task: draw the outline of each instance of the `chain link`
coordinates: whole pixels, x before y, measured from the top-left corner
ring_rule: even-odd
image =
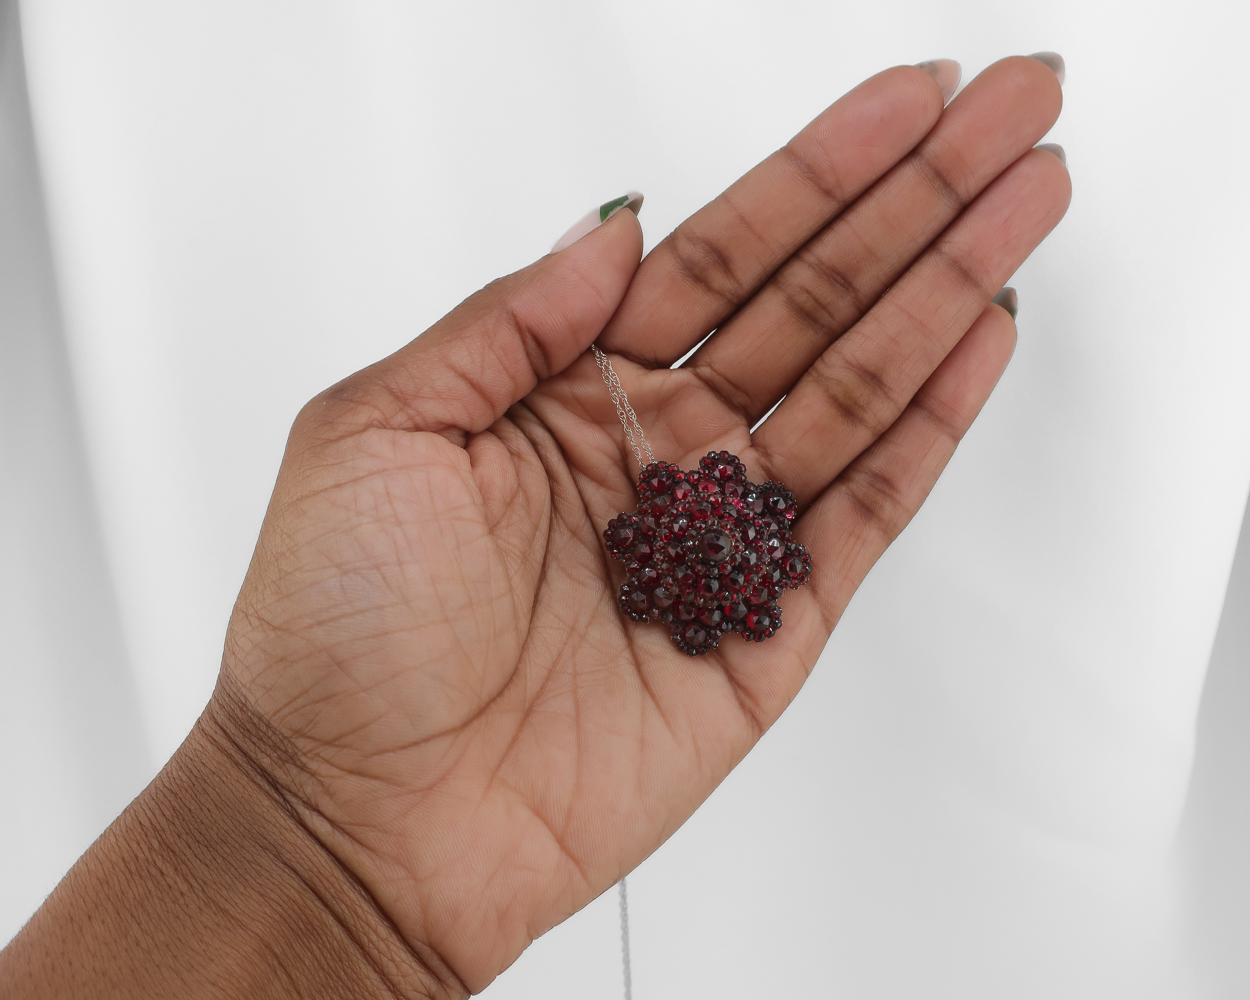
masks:
[[[597,364],[607,387],[631,450],[639,466],[640,470],[655,461],[654,456],[637,416],[629,401],[619,378],[606,354],[596,344],[592,344],[592,349]]]

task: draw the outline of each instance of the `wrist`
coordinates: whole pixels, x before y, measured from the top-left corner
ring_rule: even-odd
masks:
[[[274,750],[271,739],[220,685],[209,707],[168,765],[77,864],[0,958],[0,992],[33,998],[80,996],[222,998],[355,997],[447,998],[468,993],[432,955],[424,956],[400,934],[359,881],[309,831],[296,808],[266,766]]]

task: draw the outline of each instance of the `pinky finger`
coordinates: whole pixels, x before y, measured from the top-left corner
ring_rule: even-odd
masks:
[[[811,587],[805,591],[819,604],[817,619],[824,624],[825,637],[813,635],[818,651],[869,570],[917,512],[1005,370],[1015,346],[1016,331],[1011,312],[997,303],[989,305],[930,377],[888,431],[846,468],[804,515],[796,533],[812,553],[814,569]]]

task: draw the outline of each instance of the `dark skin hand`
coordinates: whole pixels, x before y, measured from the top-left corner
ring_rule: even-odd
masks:
[[[640,260],[642,237],[635,215],[623,211],[573,245],[481,290],[407,347],[317,396],[297,418],[258,545],[230,624],[220,682],[206,713],[168,767],[81,861],[0,959],[0,994],[29,997],[460,996],[483,989],[541,933],[577,911],[637,865],[687,819],[794,698],[863,577],[919,507],[1003,371],[1015,343],[1013,318],[990,299],[1065,213],[1071,190],[1063,162],[1034,147],[1060,114],[1060,81],[1040,60],[1013,56],[986,69],[946,109],[935,78],[915,66],[890,69],[864,82]],[[635,506],[633,461],[588,346],[597,341],[611,357],[658,456],[690,468],[710,449],[739,454],[753,479],[785,481],[801,506],[794,534],[813,554],[812,584],[784,595],[785,628],[762,645],[727,636],[711,655],[690,659],[675,650],[664,627],[628,623],[614,602],[624,572],[606,556],[600,533],[610,516]],[[668,367],[713,330],[717,331],[683,366]]]

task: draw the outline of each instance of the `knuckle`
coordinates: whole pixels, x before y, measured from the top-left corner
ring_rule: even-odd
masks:
[[[756,407],[755,397],[746,389],[724,372],[710,364],[693,363],[685,367],[727,407],[749,424],[753,419]]]
[[[852,508],[864,528],[874,532],[889,540],[897,537],[909,519],[910,510],[900,484],[891,476],[880,469],[867,464],[849,471],[844,477],[843,485]]]
[[[848,271],[844,266],[822,257],[817,253],[812,252],[804,255],[801,260],[826,287],[836,290],[842,298],[849,302],[851,317],[858,317],[866,312],[870,303],[867,294],[861,289],[860,284]]]
[[[727,306],[735,308],[750,292],[745,283],[735,272],[729,253],[715,241],[703,237],[683,226],[668,238],[669,245],[678,273],[691,285],[707,293]]]
[[[836,297],[827,297],[814,290],[812,286],[792,275],[778,276],[775,286],[785,312],[802,327],[810,331],[818,342],[826,344],[835,340],[847,329],[836,307]]]
[[[530,369],[539,381],[551,376],[557,369],[546,348],[546,338],[540,332],[534,319],[527,312],[510,300],[503,305],[503,322],[521,346]]]
[[[932,155],[931,148],[927,146],[916,149],[909,158],[911,167],[942,202],[952,209],[958,210],[963,207],[965,200],[956,179],[945,165],[940,165],[938,159]]]
[[[825,344],[835,341],[867,310],[867,302],[853,277],[840,265],[821,257],[816,252],[805,252],[797,259],[794,267],[784,269],[775,280],[775,285],[787,312]]]
[[[844,185],[839,181],[834,171],[828,168],[820,170],[806,153],[800,152],[793,141],[780,148],[779,154],[785,158],[798,177],[811,188],[835,205],[843,205],[847,203],[847,197]]]
[[[989,280],[973,262],[973,259],[951,249],[949,245],[939,244],[933,250],[935,258],[944,270],[950,274],[962,288],[987,301],[997,293],[997,288],[992,288]]]
[[[868,400],[874,404],[877,412],[884,410],[892,412],[896,409],[893,391],[887,378],[877,368],[862,361],[849,353],[842,358],[842,364],[845,371],[850,374],[856,385],[860,387]]]
[[[966,429],[957,412],[953,407],[943,405],[939,401],[918,399],[913,402],[916,410],[937,434],[952,446],[957,445],[962,438]]]
[[[762,437],[752,440],[752,465],[757,468],[761,481],[771,481],[782,482],[786,480],[789,470],[783,457],[774,450],[775,445]],[[791,472],[790,477],[794,478]]]
[[[838,419],[853,431],[875,439],[891,421],[890,417],[897,408],[889,384],[880,372],[855,358],[845,356],[838,359],[836,370],[830,372],[829,365],[822,365],[812,370],[817,385]]]

